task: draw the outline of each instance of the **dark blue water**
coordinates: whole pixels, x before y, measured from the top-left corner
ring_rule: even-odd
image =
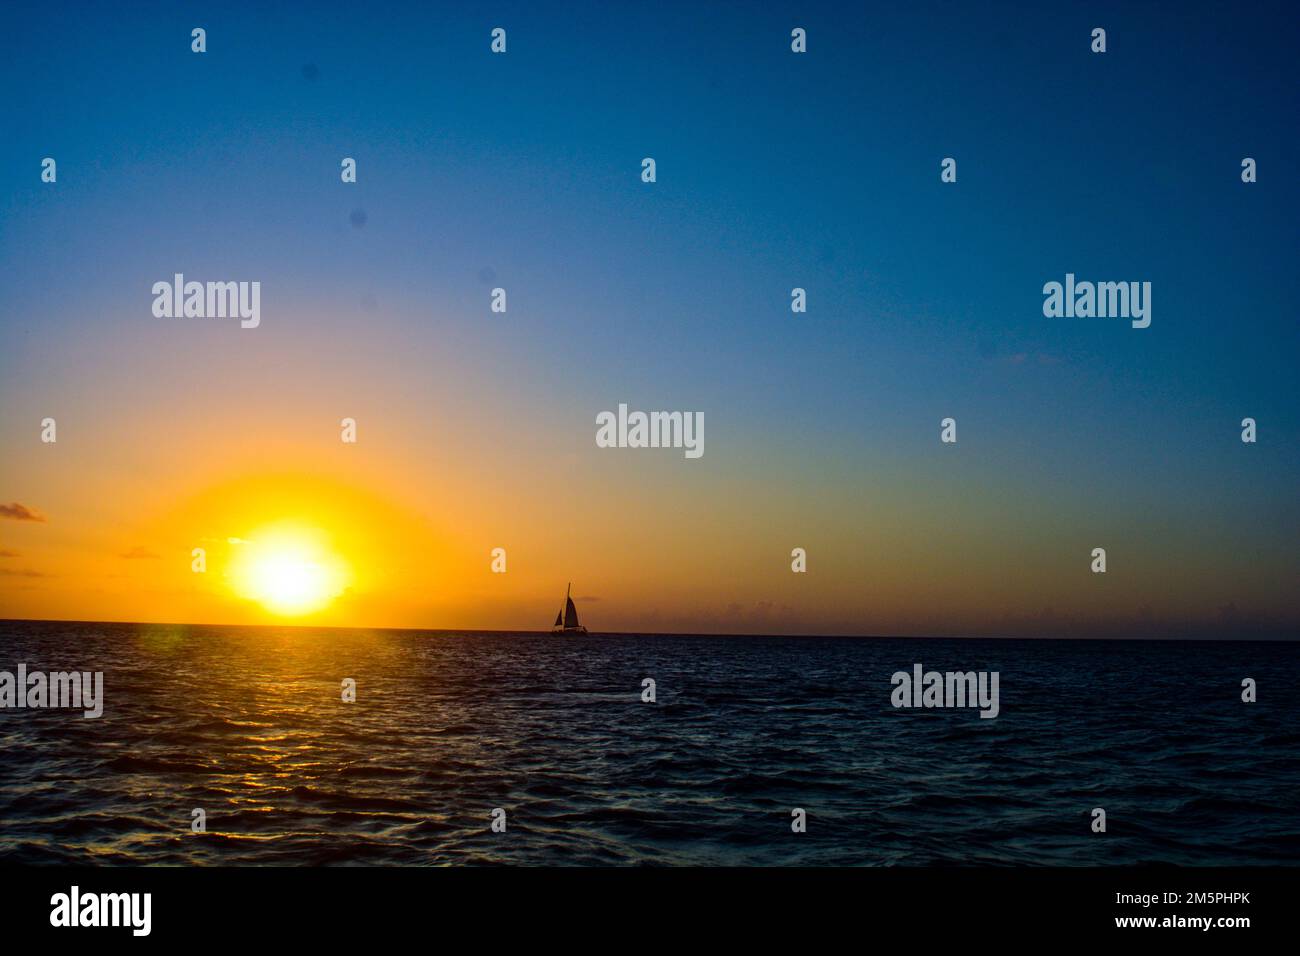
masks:
[[[0,710],[0,861],[9,862],[300,864],[1108,864],[1157,862],[1226,865],[1300,862],[1300,644],[1230,642],[1102,642],[597,635],[575,639],[544,635],[0,622],[0,669],[104,671],[105,715],[96,721],[65,710]],[[926,669],[999,671],[1000,716],[981,720],[976,709],[894,709],[890,675],[920,662]],[[1241,702],[1243,677],[1258,681],[1258,703]],[[1089,830],[1094,806],[1107,810],[1107,833]],[[791,808],[807,811],[807,832],[791,832]],[[341,680],[357,681],[357,702],[341,702]],[[491,811],[506,810],[507,832],[490,832]],[[656,680],[657,703],[641,702],[641,681]],[[193,808],[207,813],[207,833],[191,833]]]

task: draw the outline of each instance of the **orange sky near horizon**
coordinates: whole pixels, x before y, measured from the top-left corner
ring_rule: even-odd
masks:
[[[1078,536],[1079,515],[1029,488],[981,491],[954,478],[936,446],[932,459],[905,476],[880,467],[865,482],[848,455],[779,448],[785,472],[762,468],[763,447],[719,442],[698,462],[667,450],[638,454],[596,449],[593,430],[574,412],[568,443],[541,440],[527,425],[488,407],[436,420],[382,413],[383,397],[360,409],[358,443],[346,445],[324,395],[282,396],[251,383],[238,404],[228,382],[203,387],[140,420],[123,415],[112,397],[60,418],[58,443],[40,444],[35,403],[18,401],[2,418],[7,456],[0,474],[10,498],[42,513],[44,521],[0,520],[0,617],[234,624],[282,623],[364,627],[546,629],[571,579],[584,622],[594,630],[742,633],[1033,634],[1164,621],[1212,621],[1224,605],[1259,608],[1278,583],[1193,562],[1174,567],[1143,538],[1143,529],[1167,519],[1120,512],[1095,517],[1113,563],[1107,576],[1089,573],[1091,539]],[[231,585],[238,540],[284,521],[317,530],[351,571],[347,590],[317,612],[278,615]],[[1230,529],[1203,526],[1194,538],[1162,527],[1160,543],[1192,556],[1227,540]],[[993,462],[970,449],[966,475],[986,475]],[[808,574],[791,573],[790,550],[808,549]],[[491,573],[491,551],[506,548],[507,573]],[[191,553],[198,546],[207,551],[207,572],[193,573]]]

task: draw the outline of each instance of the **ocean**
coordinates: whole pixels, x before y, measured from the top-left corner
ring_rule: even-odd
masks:
[[[607,635],[557,638],[546,634],[109,624],[0,621],[0,671],[103,671],[103,715],[92,720],[71,709],[0,709],[0,862],[45,864],[396,865],[465,864],[578,865],[1239,865],[1300,863],[1300,645],[1285,643]],[[975,708],[894,708],[892,673],[925,670],[998,672],[999,716],[985,720]],[[1256,680],[1258,701],[1242,702],[1242,679]],[[1092,832],[1094,807],[1106,812],[1106,833]],[[655,702],[642,701],[644,679],[654,680]],[[347,678],[355,680],[355,702],[341,700]],[[203,813],[207,832],[192,832],[196,809]],[[805,832],[792,828],[796,808],[805,812]],[[504,811],[505,832],[491,828],[497,809]]]

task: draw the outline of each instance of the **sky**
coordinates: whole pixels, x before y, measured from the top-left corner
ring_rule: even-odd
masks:
[[[2,9],[0,179],[0,617],[224,623],[286,619],[237,582],[247,546],[289,527],[343,568],[328,601],[293,622],[366,627],[545,629],[569,584],[593,630],[1043,636],[1295,636],[1300,621],[1297,202],[1296,22],[1284,5],[990,4],[593,4],[389,5],[137,4],[126,10],[54,3]],[[596,415],[618,407],[703,413],[705,453],[596,446]],[[198,281],[260,281],[261,322],[154,316],[152,286],[179,273]],[[1085,281],[1150,281],[1152,322],[1043,316],[1043,286],[1070,273]],[[490,52],[492,28],[507,30],[507,53]],[[1092,28],[1107,29],[1107,52],[1090,52]],[[1242,157],[1256,159],[1258,182],[1241,182]],[[807,30],[807,53],[791,52],[792,28]],[[357,442],[340,441],[342,418],[357,420]],[[957,160],[957,182],[940,182],[943,158]],[[340,181],[342,158],[356,159],[357,182]],[[807,572],[791,572],[791,549],[806,549]],[[490,311],[492,289],[507,290],[507,312]],[[939,441],[945,417],[956,419],[957,443]],[[191,52],[192,28],[206,29],[207,52]],[[1244,417],[1257,420],[1258,441],[1240,441]],[[806,289],[807,312],[790,311],[794,287]],[[41,182],[43,158],[57,160],[57,181]],[[506,549],[506,573],[491,571],[493,548]],[[642,182],[642,158],[656,159],[656,182]],[[44,418],[56,419],[57,442],[40,440]],[[1106,549],[1106,573],[1091,572],[1096,547]]]

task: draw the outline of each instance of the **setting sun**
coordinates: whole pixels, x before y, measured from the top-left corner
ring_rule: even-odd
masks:
[[[236,553],[229,572],[231,586],[239,596],[256,601],[272,613],[287,616],[301,615],[323,608],[344,591],[348,584],[349,574],[346,564],[330,550],[324,535],[312,529],[279,526],[258,531],[248,539],[230,539]]]

